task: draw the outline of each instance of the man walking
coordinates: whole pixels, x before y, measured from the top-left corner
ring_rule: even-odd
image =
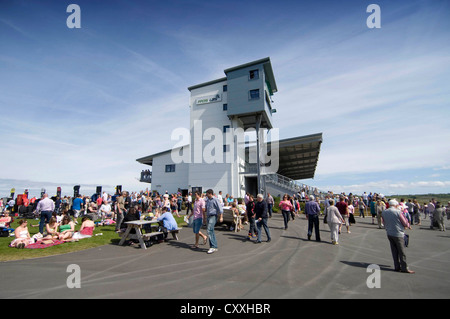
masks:
[[[308,232],[307,236],[309,241],[311,239],[313,227],[314,227],[315,231],[315,235],[316,241],[320,242],[321,241],[320,237],[319,224],[319,220],[320,208],[319,204],[315,201],[315,199],[313,195],[311,195],[308,202],[306,202],[305,207],[305,211],[306,217],[308,221]]]
[[[217,240],[216,240],[214,228],[218,219],[219,214],[219,222],[223,222],[223,208],[216,197],[214,197],[214,193],[212,189],[208,189],[206,192],[207,197],[206,202],[207,227],[207,231],[209,239],[210,244],[210,248],[207,253],[212,254],[218,250]]]
[[[258,194],[257,197],[257,201],[255,204],[255,214],[256,224],[258,231],[258,237],[256,243],[261,243],[261,227],[263,227],[265,231],[267,238],[267,242],[270,242],[271,240],[270,232],[267,223],[268,219],[267,204],[264,199],[262,194]]]
[[[340,196],[339,201],[336,205],[342,217],[345,221],[345,225],[347,229],[347,233],[350,233],[349,226],[349,214],[348,205],[343,196]],[[340,233],[342,226],[342,224],[341,223],[339,230]]]
[[[53,201],[49,197],[48,199],[48,194],[44,193],[42,198],[37,205],[36,212],[39,213],[40,211],[40,215],[39,232],[43,235],[44,225],[49,222],[52,216],[52,214],[55,208],[55,205]]]
[[[389,208],[382,212],[382,217],[383,221],[387,234],[391,249],[391,251],[394,263],[394,267],[395,271],[400,271],[405,273],[409,273],[413,274],[415,272],[408,269],[406,260],[406,256],[404,250],[404,238],[405,234],[404,231],[405,227],[409,227],[409,223],[408,221],[399,209],[399,203],[395,199],[389,200]]]

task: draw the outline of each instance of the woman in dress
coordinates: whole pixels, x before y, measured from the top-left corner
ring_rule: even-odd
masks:
[[[21,249],[24,248],[30,244],[34,243],[34,241],[31,237],[27,226],[28,224],[26,219],[23,219],[19,221],[19,226],[15,229],[14,233],[15,235],[15,239],[10,243],[10,247],[13,247]]]
[[[77,240],[87,238],[89,238],[93,236],[93,232],[95,228],[95,223],[86,216],[82,218],[82,224],[79,232],[75,232],[72,238],[73,240]]]

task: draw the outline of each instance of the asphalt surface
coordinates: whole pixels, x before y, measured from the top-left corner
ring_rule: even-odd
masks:
[[[321,222],[321,242],[307,240],[307,221],[303,215],[289,223],[289,230],[284,230],[281,215],[277,214],[268,221],[273,241],[267,244],[263,230],[263,242],[259,244],[247,240],[248,225],[241,232],[232,232],[220,227],[215,228],[220,250],[208,256],[209,243],[197,250],[189,248],[195,239],[191,228],[182,228],[177,242],[173,240],[150,247],[146,250],[130,246],[109,245],[74,253],[22,261],[5,262],[0,264],[2,286],[9,288],[0,290],[0,298],[93,298],[230,299],[277,299],[334,298],[339,299],[372,298],[448,298],[450,294],[450,278],[447,273],[450,266],[450,232],[430,231],[428,220],[406,232],[410,235],[410,244],[406,251],[409,267],[415,274],[393,272],[393,263],[385,230],[371,224],[371,218],[357,218],[349,235],[343,227],[339,246],[331,245],[329,227]],[[80,288],[69,288],[67,283],[73,273],[68,267],[73,264],[79,266]],[[378,265],[381,271],[368,272],[368,267],[373,264]],[[368,288],[368,278],[371,283],[379,284],[374,288]]]

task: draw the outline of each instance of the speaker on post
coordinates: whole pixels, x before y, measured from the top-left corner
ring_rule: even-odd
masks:
[[[96,189],[96,193],[97,195],[101,195],[102,191],[102,186],[97,186]]]
[[[73,187],[74,191],[74,198],[78,197],[80,188],[80,185],[77,185]]]

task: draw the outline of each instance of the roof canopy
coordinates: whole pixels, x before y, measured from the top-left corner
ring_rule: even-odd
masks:
[[[278,173],[295,180],[314,178],[315,172],[317,166],[322,140],[322,133],[281,140],[279,142],[279,166]]]

